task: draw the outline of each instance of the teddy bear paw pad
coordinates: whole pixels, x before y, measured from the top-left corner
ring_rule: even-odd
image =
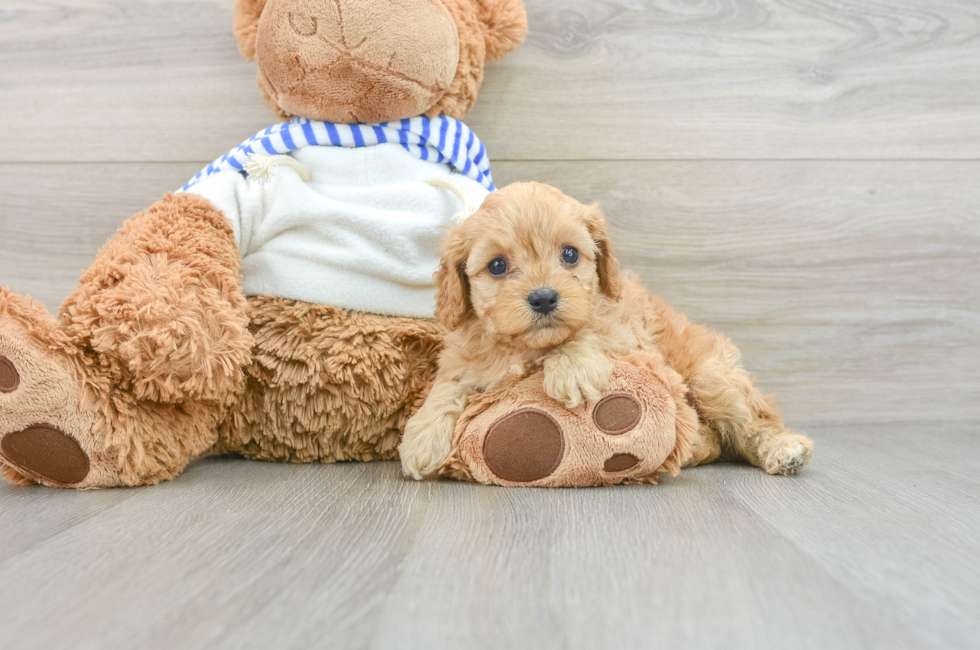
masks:
[[[3,355],[0,355],[0,393],[12,393],[19,387],[20,381],[20,376],[13,362]]]
[[[492,425],[484,441],[484,458],[487,466],[494,475],[503,480],[521,483],[531,482],[548,477],[556,471],[564,457],[565,441],[561,428],[553,417],[540,410],[527,408],[514,412],[502,418]]]
[[[624,471],[632,468],[640,462],[640,459],[635,455],[627,453],[618,453],[609,457],[605,462],[603,467],[604,471],[612,473],[617,472]]]
[[[609,435],[622,435],[634,429],[640,422],[643,412],[642,406],[636,398],[630,395],[620,393],[606,396],[597,403],[593,412],[593,421],[599,430]]]
[[[57,483],[69,485],[81,482],[89,474],[89,459],[75,439],[53,426],[45,424],[37,424],[6,435],[0,442],[0,448],[5,458],[18,468]]]

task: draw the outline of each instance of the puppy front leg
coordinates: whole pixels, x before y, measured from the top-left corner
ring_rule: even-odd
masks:
[[[546,357],[544,363],[544,387],[547,394],[554,399],[565,404],[569,408],[575,408],[583,402],[594,402],[599,400],[609,384],[613,365],[612,361],[598,345],[597,337],[590,333],[560,346],[557,350]]]
[[[468,397],[473,392],[461,383],[456,381],[437,380],[422,407],[407,423],[401,442],[398,447],[404,474],[418,480],[435,472],[441,467],[450,452],[452,437],[456,422],[464,409]]]

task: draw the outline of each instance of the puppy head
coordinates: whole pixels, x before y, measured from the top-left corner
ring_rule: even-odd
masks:
[[[469,318],[481,323],[486,332],[493,337],[525,348],[542,348],[560,344],[590,321],[597,301],[603,297],[617,299],[620,292],[619,266],[608,238],[605,221],[597,205],[584,205],[552,187],[536,183],[515,183],[489,195],[479,210],[453,231],[444,243],[441,266],[435,277],[438,290],[436,315],[445,328],[454,329]]]

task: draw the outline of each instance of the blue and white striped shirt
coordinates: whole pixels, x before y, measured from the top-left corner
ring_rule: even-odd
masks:
[[[329,146],[362,147],[385,143],[399,144],[407,151],[421,160],[448,164],[462,174],[478,182],[491,191],[495,190],[485,147],[472,130],[459,120],[443,116],[432,119],[421,116],[402,120],[371,125],[359,124],[346,125],[298,118],[271,126],[259,132],[207,166],[182,187],[180,191],[187,191],[207,176],[226,170],[242,170],[250,154],[284,154],[309,146]]]

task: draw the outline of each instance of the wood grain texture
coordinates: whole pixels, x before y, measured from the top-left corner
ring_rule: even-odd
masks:
[[[31,545],[7,551],[0,562],[0,595],[0,636],[5,647],[54,649],[99,647],[186,648],[595,648],[599,647],[740,648],[968,648],[980,642],[980,579],[974,559],[979,551],[976,425],[923,429],[912,426],[864,427],[858,432],[829,428],[814,431],[821,459],[796,478],[772,477],[748,466],[719,464],[687,471],[657,487],[563,490],[506,489],[444,482],[418,484],[401,479],[396,464],[277,465],[222,458],[197,462],[174,482],[147,489],[78,493],[0,486],[6,530],[20,531],[43,512],[83,509],[87,515]]]
[[[980,147],[980,4],[967,0],[527,0],[531,30],[526,46],[490,69],[477,106],[468,121],[487,143],[495,160],[573,159],[836,158],[978,158]],[[231,31],[230,0],[5,0],[0,11],[0,134],[6,160],[15,162],[211,160],[273,121],[254,85],[255,68],[238,54]]]
[[[529,178],[557,185],[584,201],[599,200],[605,208],[619,256],[624,265],[637,271],[652,292],[659,294],[694,320],[723,331],[741,348],[747,368],[759,377],[764,390],[776,392],[791,423],[936,421],[980,417],[980,345],[980,262],[980,186],[972,180],[980,174],[976,162],[773,162],[641,162],[511,163],[497,167],[500,182]]]
[[[980,183],[980,162],[702,162],[503,162],[494,167],[500,184],[530,178],[560,186],[583,201],[602,201],[621,261],[641,275],[650,290],[661,295],[691,318],[725,332],[742,349],[747,367],[759,377],[763,389],[777,393],[792,426],[804,428],[819,422],[919,422],[980,419],[980,282]],[[102,244],[129,214],[152,203],[166,188],[180,185],[200,168],[200,163],[0,166],[0,193],[9,199],[0,217],[0,281],[43,301],[54,311]]]

